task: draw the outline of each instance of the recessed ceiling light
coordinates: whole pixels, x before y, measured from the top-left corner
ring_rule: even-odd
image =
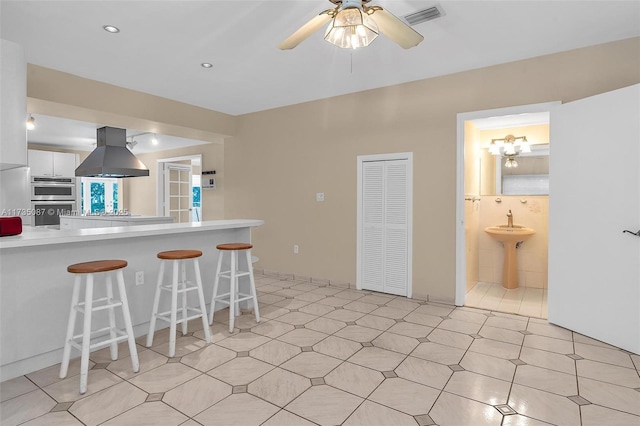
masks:
[[[205,62],[200,64],[204,68],[211,68],[214,66],[211,63]]]
[[[110,33],[116,33],[120,32],[119,28],[116,27],[111,25],[104,25],[103,28],[106,31]]]

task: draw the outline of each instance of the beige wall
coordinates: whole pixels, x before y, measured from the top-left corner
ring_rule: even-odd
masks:
[[[204,168],[224,169],[224,177],[217,180],[225,189],[205,197],[213,200],[224,197],[224,202],[205,207],[205,218],[219,217],[218,208],[224,209],[224,218],[263,218],[267,224],[254,232],[255,252],[261,258],[260,267],[303,275],[355,282],[356,212],[356,155],[410,151],[414,153],[414,259],[413,282],[415,296],[452,301],[455,293],[455,237],[456,113],[560,100],[567,102],[640,82],[640,37],[612,43],[374,90],[235,117],[28,64],[28,109],[32,112],[214,142],[226,134],[223,163],[205,163]],[[149,186],[142,183],[129,187],[130,209],[137,208],[138,197],[149,197]],[[326,202],[315,203],[315,192],[324,192]],[[292,244],[300,244],[300,254],[293,255]],[[188,155],[188,149],[162,156]],[[202,152],[205,157],[216,158],[217,154]]]
[[[440,77],[251,114],[238,117],[235,137],[228,140],[225,147],[226,186],[225,217],[252,217],[266,220],[266,224],[254,232],[255,251],[261,260],[259,266],[273,270],[356,282],[356,159],[357,155],[409,151],[414,152],[414,254],[413,283],[415,296],[452,301],[455,293],[455,248],[456,114],[464,112],[553,101],[567,102],[640,82],[640,37],[627,40]],[[315,192],[324,192],[326,201],[320,204],[315,201]],[[292,244],[300,244],[300,254],[293,255]]]

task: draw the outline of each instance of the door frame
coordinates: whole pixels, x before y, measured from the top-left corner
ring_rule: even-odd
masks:
[[[171,196],[171,183],[178,183],[178,192],[181,193],[180,185],[182,184],[181,175],[180,171],[188,171],[188,178],[189,188],[187,196],[189,200],[189,218],[188,222],[181,222],[181,213],[183,212],[181,199],[182,195],[176,195],[179,199],[179,208],[173,211],[178,213],[178,223],[191,223],[193,218],[192,216],[193,210],[192,172],[193,168],[191,164],[186,164],[166,162],[164,164],[164,173],[163,177],[164,183],[164,194],[163,198],[164,202],[164,216],[171,216]],[[178,170],[178,181],[171,181],[171,170]]]
[[[465,122],[471,120],[501,116],[522,114],[527,113],[548,112],[555,106],[561,104],[561,100],[549,102],[517,106],[460,113],[457,114],[457,139],[456,168],[457,172],[456,181],[456,280],[455,300],[454,302],[456,306],[464,306],[466,295],[466,246],[465,223],[465,193],[464,189],[465,175],[464,143],[465,139],[464,126]]]
[[[202,164],[202,154],[193,154],[195,155],[190,155],[157,159],[156,162],[156,216],[164,216],[164,163],[169,163],[190,160],[193,167],[194,162]]]
[[[395,153],[368,155],[361,155],[357,157],[357,233],[356,256],[356,289],[362,290],[361,273],[361,261],[362,221],[362,189],[362,184],[363,162],[380,161],[407,160],[407,180],[408,184],[407,193],[407,291],[406,298],[412,298],[412,292],[413,227],[413,152],[405,152],[401,153]]]

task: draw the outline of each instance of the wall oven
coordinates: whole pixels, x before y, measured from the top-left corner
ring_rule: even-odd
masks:
[[[76,178],[40,177],[31,177],[31,226],[41,226],[58,227],[60,223],[60,215],[65,214],[75,214],[76,208]]]
[[[76,201],[31,201],[31,226],[45,226],[56,227],[60,225],[60,215],[67,214],[75,214],[76,208]]]
[[[72,201],[76,201],[76,178],[60,178],[38,177],[31,177],[31,201],[60,201],[65,200]]]

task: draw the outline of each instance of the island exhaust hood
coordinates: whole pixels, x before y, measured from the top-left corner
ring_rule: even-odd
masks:
[[[97,128],[97,146],[81,164],[75,169],[75,176],[92,177],[126,178],[130,177],[149,176],[149,171],[145,165],[133,155],[133,153],[127,148],[126,133],[125,129],[110,127]]]

